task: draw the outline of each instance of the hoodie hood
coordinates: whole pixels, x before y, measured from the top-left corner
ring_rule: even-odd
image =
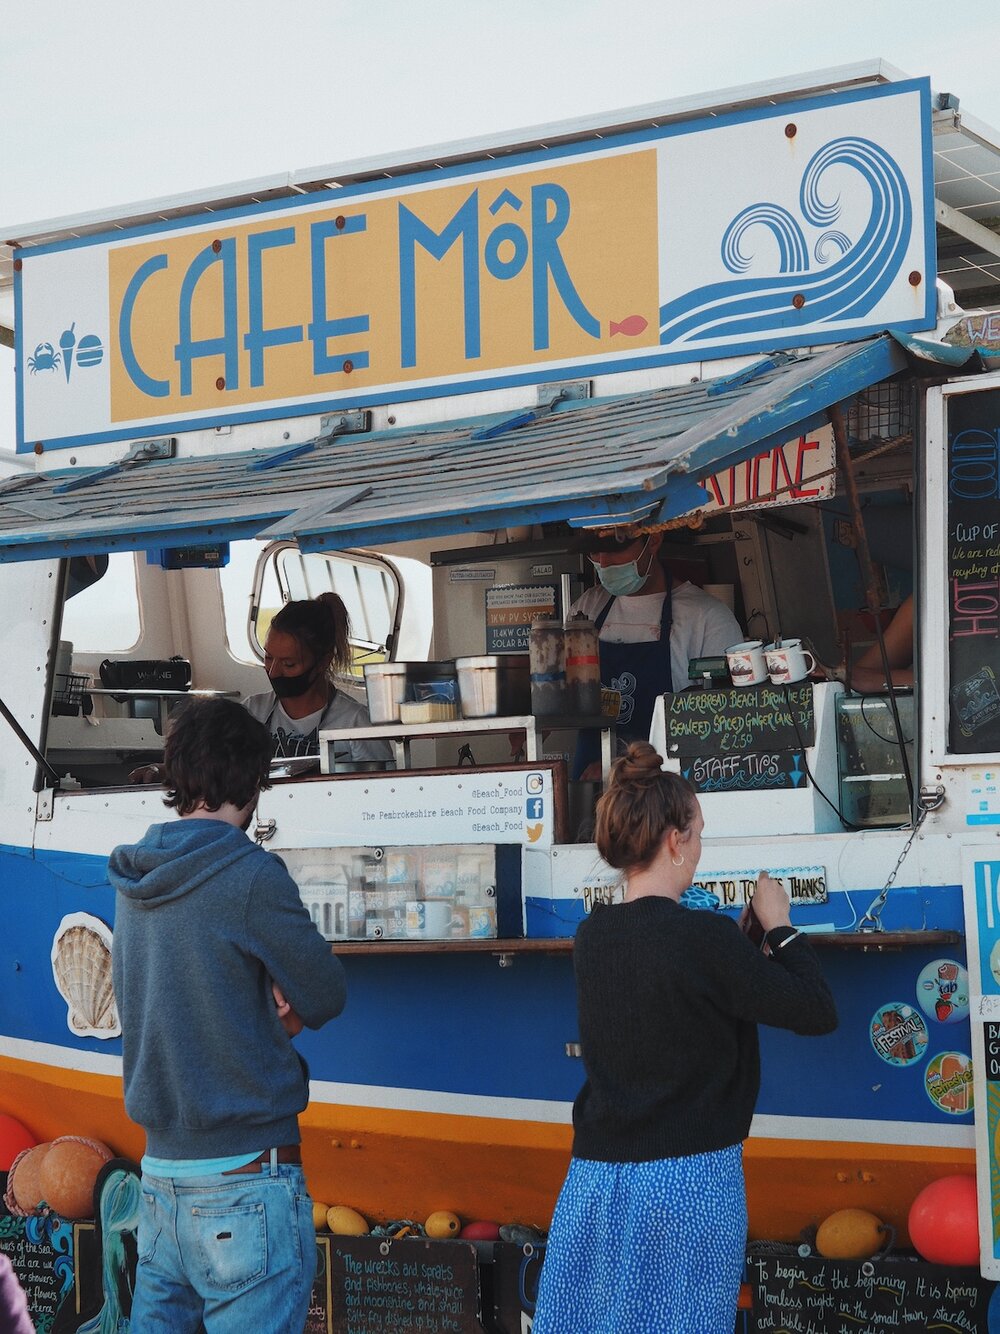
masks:
[[[110,884],[118,893],[152,907],[181,898],[238,861],[255,853],[257,847],[243,831],[221,820],[179,818],[174,821],[152,825],[138,844],[115,847],[110,857],[108,875]]]

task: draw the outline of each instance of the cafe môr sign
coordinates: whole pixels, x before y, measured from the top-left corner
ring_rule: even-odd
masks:
[[[916,80],[689,120],[560,147],[344,187],[17,250],[19,448],[81,444],[240,422],[856,338],[888,327],[910,330],[933,326],[935,304],[929,85]]]

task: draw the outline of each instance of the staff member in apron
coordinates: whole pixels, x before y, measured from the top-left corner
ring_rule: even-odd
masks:
[[[745,638],[735,617],[723,603],[687,581],[675,583],[658,558],[663,534],[633,535],[615,530],[588,538],[586,549],[600,582],[575,601],[569,613],[582,612],[593,620],[598,630],[601,684],[622,694],[617,733],[619,742],[648,739],[654,704],[659,694],[683,690],[689,686],[688,667],[691,658],[723,655],[727,647]],[[600,778],[596,735],[584,732],[579,739],[573,776],[586,779]]]

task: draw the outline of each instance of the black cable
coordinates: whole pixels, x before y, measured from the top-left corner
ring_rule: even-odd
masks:
[[[781,683],[789,713],[802,753],[802,761],[805,772],[817,792],[835,814],[844,827],[851,831],[861,832],[868,826],[853,824],[843,813],[837,805],[827,796],[816,780],[809,766],[807,758],[807,747],[802,736],[796,714],[791,702],[788,683]]]
[[[861,695],[861,716],[868,729],[881,741],[888,745],[899,746],[900,740],[898,732],[892,736],[885,736],[879,732],[877,728],[873,726],[871,720],[867,717],[866,706],[875,697],[871,695]],[[902,745],[912,745],[914,738],[903,738]],[[894,717],[898,717],[898,710],[893,710]]]

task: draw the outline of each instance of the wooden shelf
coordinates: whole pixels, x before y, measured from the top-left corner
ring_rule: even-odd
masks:
[[[945,930],[911,930],[907,931],[867,931],[807,933],[812,943],[818,947],[831,947],[872,952],[884,952],[924,946],[939,946],[960,944],[964,938],[962,932]]]
[[[573,937],[555,938],[464,938],[425,940],[399,939],[336,941],[332,942],[332,951],[338,955],[350,955],[374,953],[400,955],[426,953],[489,953],[497,955],[506,955],[522,953],[549,954],[572,953]]]
[[[359,940],[332,942],[332,951],[338,955],[389,954],[398,955],[436,953],[486,953],[502,956],[531,953],[557,955],[572,953],[573,937],[536,938],[409,940],[399,939],[371,941]],[[808,938],[818,948],[835,948],[879,953],[917,947],[955,945],[963,942],[962,932],[942,930],[914,930],[910,931],[835,932],[807,932]]]

